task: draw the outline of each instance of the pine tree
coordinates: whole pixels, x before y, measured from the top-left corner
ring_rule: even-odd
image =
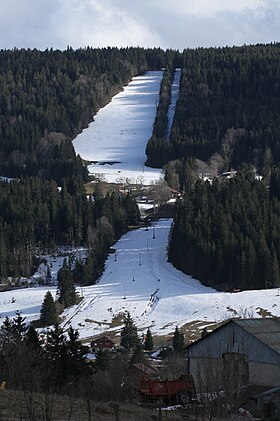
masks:
[[[127,312],[124,318],[124,325],[121,331],[121,346],[122,346],[126,349],[130,349],[135,347],[138,343],[138,339],[137,328],[134,323],[134,322],[129,312]]]
[[[96,352],[96,356],[95,365],[97,369],[103,371],[107,371],[109,367],[109,360],[108,351],[106,350],[100,349]]]
[[[12,342],[22,341],[23,340],[25,336],[27,331],[27,327],[25,323],[25,318],[21,317],[21,312],[17,311],[16,316],[12,319],[6,317],[1,327],[0,334],[3,338]]]
[[[47,286],[48,285],[51,285],[52,279],[51,271],[49,265],[47,265],[46,281]]]
[[[68,267],[66,261],[64,258],[63,266],[58,272],[57,276],[58,286],[58,291],[59,297],[58,301],[65,306],[65,308],[69,307],[75,304],[76,302],[76,293],[72,275],[71,270],[69,266]]]
[[[184,337],[183,333],[179,330],[178,326],[176,326],[173,338],[173,348],[175,352],[183,352],[184,348]]]
[[[46,383],[54,389],[58,388],[59,389],[67,382],[69,373],[67,369],[68,363],[67,359],[66,346],[66,338],[64,334],[63,329],[57,324],[55,324],[54,328],[49,331],[47,335],[47,343],[45,349],[45,356],[48,367],[46,374]]]
[[[133,353],[131,359],[131,364],[141,363],[145,361],[145,356],[142,345],[139,340],[138,341],[135,347],[134,348]]]
[[[84,374],[87,370],[89,366],[86,361],[86,357],[89,351],[88,347],[82,344],[82,343],[79,339],[79,332],[76,330],[74,330],[71,325],[68,331],[68,339],[66,342],[66,351],[68,366],[67,368],[69,373],[69,377],[76,379]]]
[[[32,324],[30,325],[29,325],[25,338],[25,342],[27,346],[28,349],[33,349],[31,350],[38,351],[40,348],[40,344],[38,335],[36,330]]]
[[[153,338],[149,327],[147,330],[146,336],[144,342],[144,349],[148,351],[151,351],[153,349],[154,345]]]
[[[52,325],[56,323],[57,317],[56,309],[54,300],[50,291],[47,291],[45,295],[44,300],[42,304],[40,315],[40,322],[41,322],[43,326],[48,326]]]
[[[49,331],[47,335],[47,339],[46,352],[49,360],[55,362],[56,362],[62,359],[63,355],[65,355],[66,351],[66,338],[64,334],[63,330],[57,323],[53,326],[55,327]]]

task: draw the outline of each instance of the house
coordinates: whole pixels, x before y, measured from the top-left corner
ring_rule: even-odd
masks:
[[[195,381],[197,390],[202,389],[223,390],[227,390],[231,393],[239,391],[243,388],[251,385],[260,386],[265,386],[269,388],[280,386],[280,318],[260,318],[256,319],[233,319],[229,320],[212,332],[207,334],[197,341],[189,345],[186,349],[188,360],[189,370]]]
[[[96,352],[96,351],[101,349],[104,350],[109,350],[115,347],[115,343],[109,338],[105,336],[103,336],[101,337],[96,339],[92,341],[91,342],[91,348],[92,352]]]

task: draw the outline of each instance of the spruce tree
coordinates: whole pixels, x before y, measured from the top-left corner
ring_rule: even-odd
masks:
[[[33,349],[31,350],[38,351],[40,348],[40,344],[38,335],[36,330],[34,326],[32,325],[33,324],[29,325],[25,338],[25,344],[26,344],[28,349]]]
[[[96,352],[96,356],[95,365],[97,369],[97,370],[106,371],[108,370],[109,366],[109,360],[108,351],[106,350],[100,349]]]
[[[43,326],[48,326],[52,325],[56,323],[57,317],[56,309],[54,300],[50,291],[47,291],[45,295],[44,300],[42,304],[40,315],[40,321]]]
[[[59,296],[58,301],[65,306],[65,308],[69,307],[75,304],[76,302],[76,293],[73,278],[70,267],[68,266],[67,265],[66,261],[64,258],[63,266],[58,272],[57,276],[58,284],[58,292]]]
[[[135,347],[138,343],[138,339],[137,328],[134,323],[134,322],[129,312],[127,312],[124,318],[124,325],[121,331],[121,346],[122,346],[126,349],[130,349]]]
[[[88,347],[82,344],[82,343],[79,339],[79,332],[76,330],[74,330],[71,325],[68,331],[68,338],[66,341],[66,350],[67,360],[68,364],[67,369],[69,373],[69,378],[76,379],[84,374],[87,370],[89,366],[86,361],[86,357],[89,351]]]
[[[15,316],[12,320],[8,317],[6,317],[1,327],[0,332],[1,337],[4,339],[14,343],[23,340],[25,336],[27,331],[27,327],[25,323],[25,318],[21,316],[21,312],[17,311]]]
[[[153,349],[154,345],[153,338],[149,327],[147,330],[146,336],[144,342],[144,349],[148,351],[151,351]]]
[[[142,345],[141,344],[139,340],[138,341],[135,347],[134,348],[133,353],[131,359],[131,364],[142,363],[145,361],[145,356]]]
[[[179,330],[178,326],[176,326],[173,338],[173,348],[175,352],[183,352],[184,348],[184,337],[183,333]]]

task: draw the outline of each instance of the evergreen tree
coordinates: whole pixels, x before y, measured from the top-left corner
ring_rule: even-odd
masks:
[[[124,319],[124,325],[121,331],[121,340],[120,344],[126,349],[131,349],[138,345],[138,339],[137,328],[129,312],[126,312]]]
[[[148,351],[151,351],[153,349],[154,345],[154,343],[150,328],[148,328],[147,331],[146,336],[144,342],[144,349]]]
[[[40,314],[40,322],[41,322],[43,326],[49,326],[55,324],[57,319],[57,315],[55,303],[52,294],[48,291],[47,291],[44,298],[41,309]]]
[[[66,340],[66,352],[68,363],[69,378],[70,377],[74,378],[72,379],[77,379],[85,374],[89,367],[86,361],[86,357],[89,351],[88,347],[82,344],[82,343],[79,339],[79,332],[76,330],[74,330],[71,325],[68,331],[68,340]]]
[[[49,265],[47,265],[46,281],[47,286],[48,285],[51,285],[52,279],[51,271]]]
[[[31,349],[35,351],[39,351],[40,349],[41,348],[39,339],[38,334],[34,326],[32,324],[30,325],[29,325],[25,338],[25,344],[26,344],[28,349],[30,350]]]
[[[97,369],[97,370],[106,371],[108,370],[109,366],[109,358],[108,351],[106,350],[100,349],[96,352],[96,356],[95,365]]]
[[[61,389],[63,385],[67,382],[69,373],[67,369],[67,365],[66,340],[63,330],[58,324],[55,324],[54,328],[49,331],[47,335],[47,343],[45,349],[45,357],[48,365],[48,369],[46,375],[46,383],[51,386],[53,390]]]
[[[20,311],[16,311],[16,316],[12,319],[6,317],[1,327],[0,331],[0,335],[5,339],[9,341],[14,342],[23,341],[26,334],[28,328],[27,327],[25,323],[25,318],[22,317]]]
[[[68,265],[67,267],[66,259],[64,259],[63,266],[58,272],[57,276],[58,286],[58,294],[59,296],[58,301],[62,304],[63,304],[65,308],[69,307],[75,304],[76,302],[76,293],[73,278],[70,267]]]
[[[62,359],[66,352],[66,338],[64,334],[63,329],[56,323],[55,322],[54,328],[49,331],[48,330],[47,339],[46,352],[49,360],[55,362],[57,362]]]
[[[138,341],[136,345],[133,350],[133,353],[131,359],[131,364],[141,363],[145,361],[145,355],[143,349],[143,347],[139,340]]]
[[[183,352],[184,348],[184,336],[183,334],[179,329],[177,325],[174,332],[173,341],[173,348],[175,352]]]

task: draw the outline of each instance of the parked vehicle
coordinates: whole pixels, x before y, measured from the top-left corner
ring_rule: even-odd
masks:
[[[161,400],[167,404],[178,404],[185,405],[190,404],[195,396],[195,389],[193,379],[191,375],[182,375],[179,379],[173,380],[156,380],[152,379],[140,380],[140,386],[139,390],[142,401],[147,402],[153,402]]]

